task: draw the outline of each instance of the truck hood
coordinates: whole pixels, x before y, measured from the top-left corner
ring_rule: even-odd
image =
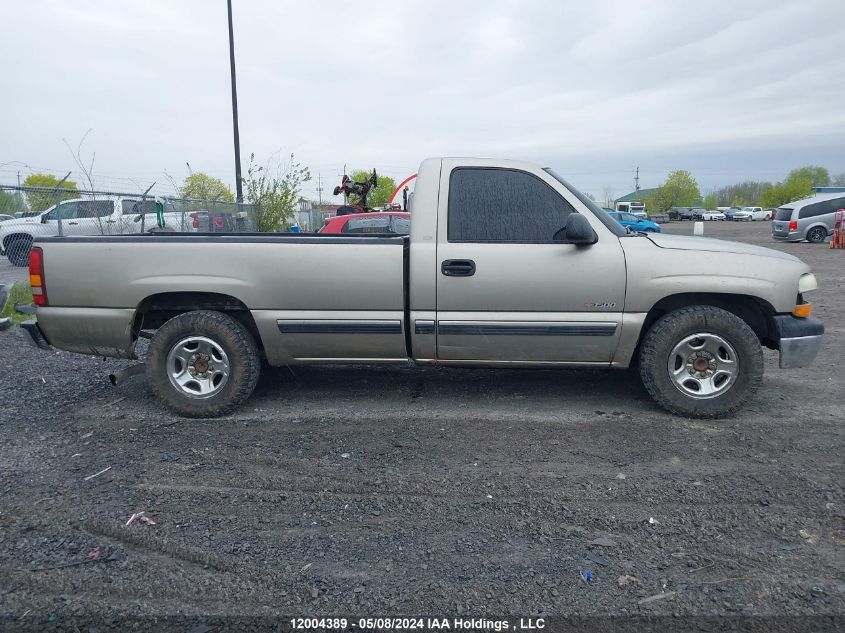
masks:
[[[0,231],[7,232],[16,227],[27,226],[35,224],[41,224],[41,216],[32,216],[34,217],[23,218],[19,218],[3,221],[5,222],[0,223]]]
[[[755,255],[799,262],[799,259],[791,255],[772,249],[743,243],[696,236],[686,236],[661,233],[662,234],[650,234],[646,237],[658,247],[668,249],[729,253]]]

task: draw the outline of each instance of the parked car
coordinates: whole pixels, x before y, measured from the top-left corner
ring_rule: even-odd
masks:
[[[691,208],[690,210],[692,214],[693,220],[702,220],[704,214],[707,210],[703,208]]]
[[[252,224],[245,212],[233,213],[229,213],[214,211],[199,210],[188,213],[191,223],[191,228],[199,232],[222,232],[229,233],[233,232],[240,233],[252,231]]]
[[[645,218],[647,215],[644,202],[640,201],[631,201],[627,202],[616,202],[616,211],[630,213],[638,217]]]
[[[371,212],[369,213],[361,213],[338,216],[328,219],[324,225],[318,232],[322,234],[360,234],[373,233],[382,234],[387,233],[391,234],[406,235],[410,233],[410,212]]]
[[[786,204],[777,209],[772,226],[772,236],[775,241],[797,241],[806,240],[813,243],[823,243],[833,232],[835,212],[840,209],[845,209],[845,194],[841,193],[816,194],[812,197]]]
[[[733,219],[738,220],[752,221],[763,220],[770,220],[772,216],[769,210],[761,207],[753,207],[747,206],[734,213]]]
[[[29,265],[38,318],[21,326],[35,343],[89,355],[135,358],[138,339],[149,339],[144,368],[152,391],[177,413],[202,418],[231,412],[251,395],[264,362],[271,366],[372,363],[496,367],[629,367],[635,360],[645,388],[662,407],[685,417],[718,417],[737,411],[763,382],[763,345],[779,350],[781,368],[808,366],[820,350],[824,328],[805,299],[818,285],[808,266],[792,255],[753,245],[680,235],[629,233],[588,198],[551,170],[523,162],[488,159],[426,159],[418,170],[410,235],[252,234],[218,236],[184,233],[154,235],[38,238]]]
[[[669,218],[672,220],[690,220],[694,219],[694,215],[691,208],[687,207],[672,207],[669,211]]]
[[[660,232],[660,226],[651,220],[641,218],[630,213],[615,212],[608,214],[624,227],[629,228],[635,231],[644,232]]]
[[[740,209],[736,207],[718,207],[717,210],[721,211],[725,216],[725,220],[735,220],[735,215]]]
[[[701,210],[700,217],[701,220],[709,221],[718,220],[722,221],[726,219],[725,214],[720,211],[712,210]]]
[[[660,213],[656,213],[647,217],[652,221],[658,224],[662,223],[666,223],[670,221],[670,218],[668,214]]]
[[[62,235],[69,236],[113,235],[157,231],[156,201],[152,199],[144,201],[144,208],[140,209],[142,200],[130,198],[112,199],[76,199],[63,201],[34,216],[5,221],[0,226],[0,254],[5,255],[14,266],[26,266],[30,248],[34,240],[39,237],[59,235],[59,217],[62,224]],[[182,214],[175,211],[172,203],[166,202],[164,206],[165,226],[171,230],[190,230],[184,224]]]
[[[8,220],[12,220],[15,218],[12,215],[0,214],[0,222],[2,222]]]

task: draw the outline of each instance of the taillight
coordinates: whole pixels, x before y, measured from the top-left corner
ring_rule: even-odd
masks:
[[[199,218],[197,213],[191,213],[190,216],[192,219],[192,227],[195,229],[199,229]]]
[[[29,257],[29,272],[31,291],[33,295],[33,301],[36,306],[49,306],[48,301],[45,274],[44,276],[43,253],[42,248],[36,246],[31,249]]]
[[[791,232],[797,231],[798,229],[798,225],[797,221],[790,221],[788,230]]]

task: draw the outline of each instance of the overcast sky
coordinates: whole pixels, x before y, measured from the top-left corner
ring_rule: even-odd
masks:
[[[657,186],[670,169],[691,170],[704,190],[746,179],[781,180],[790,168],[811,162],[845,172],[845,0],[620,1],[555,2],[551,0],[287,1],[233,0],[242,160],[290,154],[322,175],[327,193],[337,184],[343,166],[373,168],[402,180],[426,157],[476,155],[526,159],[552,166],[577,186],[601,199],[607,185],[619,196],[633,190],[633,168],[640,166],[641,187]],[[172,192],[164,171],[180,182],[187,172],[186,163],[234,185],[226,0],[31,0],[3,3],[0,182],[11,183],[33,170],[80,175],[62,139],[74,144],[91,128],[83,153],[96,152],[95,182],[98,187],[135,190],[157,181],[156,192]],[[306,185],[305,195],[316,197],[316,180]]]

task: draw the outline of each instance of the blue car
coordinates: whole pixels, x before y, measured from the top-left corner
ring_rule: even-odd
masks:
[[[608,214],[623,226],[637,232],[660,232],[661,230],[659,225],[650,220],[636,216],[632,214],[623,212],[612,212]]]

